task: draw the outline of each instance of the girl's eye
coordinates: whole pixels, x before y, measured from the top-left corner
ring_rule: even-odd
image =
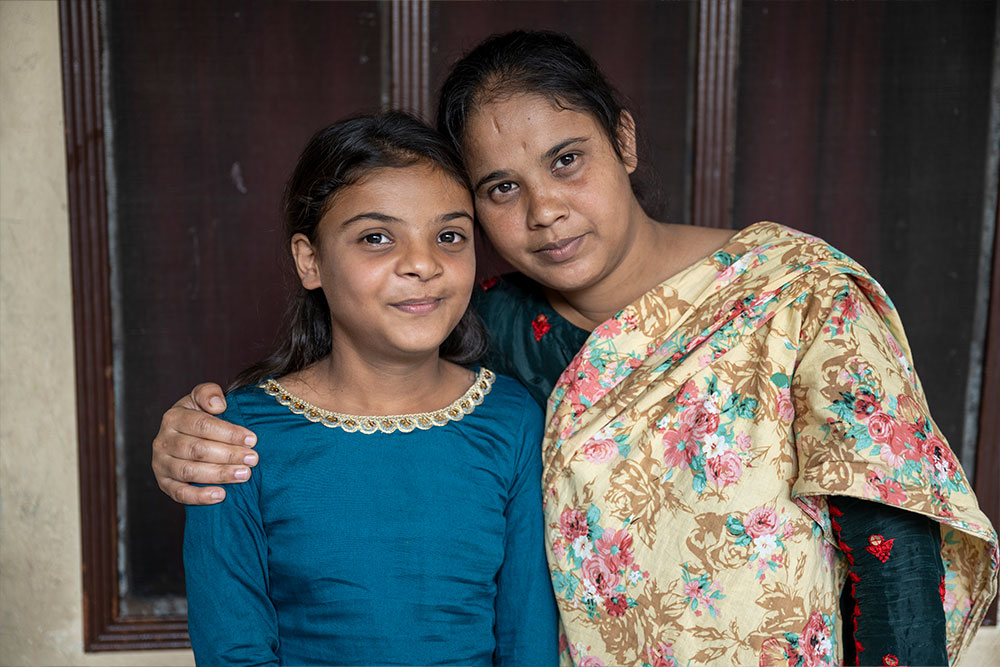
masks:
[[[460,243],[465,240],[465,236],[458,232],[454,231],[444,231],[438,237],[438,242],[446,244],[455,244]]]
[[[371,233],[366,235],[362,238],[362,242],[369,245],[377,246],[389,243],[389,239],[384,233]]]

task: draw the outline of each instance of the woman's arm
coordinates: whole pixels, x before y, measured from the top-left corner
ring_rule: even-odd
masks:
[[[946,625],[941,596],[944,570],[940,554],[940,529],[937,523],[923,516],[878,503],[852,498],[835,496],[829,499],[834,533],[848,561],[849,573],[845,591],[847,598],[844,612],[845,638],[849,636],[847,629],[853,629],[853,641],[846,639],[844,647],[844,663],[850,665],[948,665]]]
[[[200,665],[278,665],[278,637],[276,612],[268,595],[267,541],[259,505],[259,479],[250,483],[233,488],[226,502],[217,507],[187,507],[186,512],[184,558],[188,608],[188,626],[196,661]],[[237,401],[233,400],[223,416],[232,419],[239,417]]]
[[[557,611],[545,554],[541,489],[541,441],[543,434],[542,411],[525,395],[523,417],[519,432],[515,432],[520,444],[514,477],[505,512],[504,560],[497,577],[495,665],[530,667],[556,665],[558,661]]]
[[[226,410],[226,400],[220,387],[213,383],[204,383],[195,387],[190,394],[179,400],[163,415],[160,428],[152,444],[152,466],[159,488],[176,502],[191,505],[206,505],[221,502],[226,496],[225,490],[218,486],[195,487],[191,483],[208,484],[227,484],[245,482],[250,476],[250,468],[257,464],[258,456],[251,448],[257,442],[253,431],[212,416]]]

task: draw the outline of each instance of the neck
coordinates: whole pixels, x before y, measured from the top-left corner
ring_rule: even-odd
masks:
[[[364,355],[355,350],[334,344],[330,355],[299,372],[281,380],[290,392],[319,407],[346,414],[369,415],[407,414],[429,412],[445,407],[462,395],[467,390],[474,378],[472,372],[439,358],[437,351],[420,357],[400,359],[388,359],[375,354]]]
[[[554,309],[573,324],[586,329],[594,328],[676,272],[671,261],[671,250],[674,226],[657,222],[648,217],[639,207],[638,212],[642,217],[635,226],[636,232],[627,241],[626,250],[609,274],[594,284],[577,290],[558,291],[547,289],[547,297]]]

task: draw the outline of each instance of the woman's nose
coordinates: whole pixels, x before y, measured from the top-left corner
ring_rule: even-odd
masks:
[[[530,228],[547,227],[566,217],[569,210],[563,198],[555,191],[551,189],[536,189],[530,192],[529,199],[528,224]]]

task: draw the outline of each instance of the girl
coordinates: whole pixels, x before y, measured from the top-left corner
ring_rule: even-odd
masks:
[[[184,549],[191,638],[198,664],[292,664],[547,665],[556,659],[555,609],[545,563],[539,498],[541,413],[520,385],[483,367],[474,372],[463,368],[482,351],[482,335],[467,308],[474,278],[473,213],[468,187],[457,157],[429,127],[406,115],[393,113],[349,119],[316,133],[303,152],[285,193],[286,230],[301,287],[292,309],[287,339],[277,352],[239,376],[224,417],[255,431],[263,460],[252,481],[234,490],[220,507],[188,507]]]
[[[662,223],[647,215],[629,182],[638,165],[634,121],[587,53],[563,35],[515,32],[489,38],[457,63],[442,88],[438,127],[461,151],[474,188],[476,215],[497,249],[522,275],[487,283],[476,303],[492,335],[491,364],[520,378],[549,409],[543,450],[547,552],[559,603],[564,660],[587,665],[831,665],[856,660],[866,664],[942,664],[958,658],[980,622],[996,588],[997,537],[929,413],[899,320],[888,298],[864,269],[821,241],[773,223],[757,223],[737,233]],[[197,428],[198,412],[218,390],[205,385],[164,417],[153,460],[162,487],[178,499],[210,501],[179,485],[184,433],[234,444],[249,434],[242,430]],[[214,443],[186,479],[231,481],[251,450]]]

